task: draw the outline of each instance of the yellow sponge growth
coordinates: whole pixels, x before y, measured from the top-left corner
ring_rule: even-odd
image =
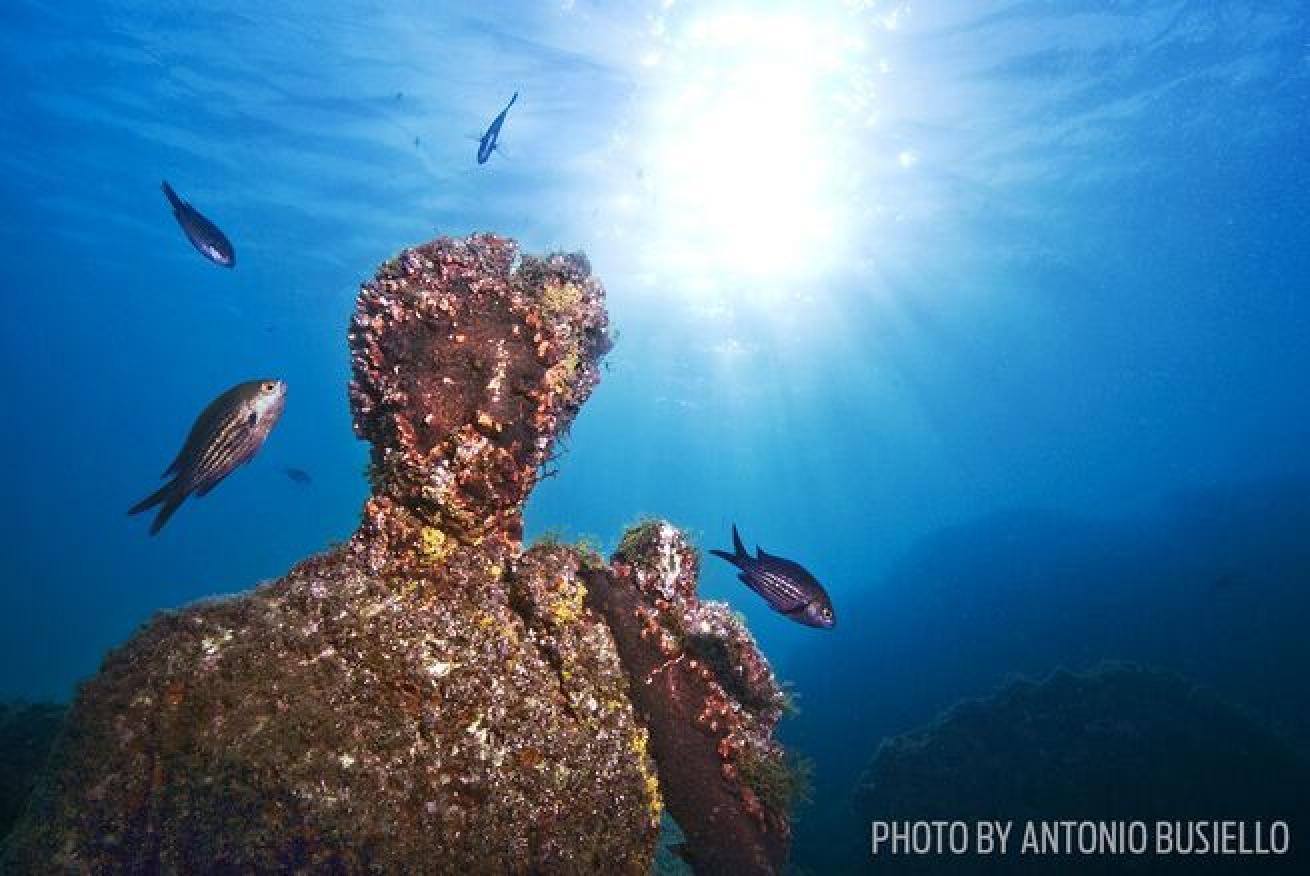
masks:
[[[426,526],[421,529],[420,534],[419,552],[425,561],[435,564],[444,562],[455,549],[455,542],[437,527]]]
[[[663,805],[657,776],[651,768],[651,762],[648,756],[648,738],[647,731],[639,728],[632,739],[632,748],[637,757],[638,768],[642,775],[649,803],[649,810],[653,822],[659,822],[662,813]]]
[[[557,598],[552,601],[549,608],[550,615],[555,624],[562,626],[574,623],[582,616],[584,609],[584,603],[587,592],[586,587],[579,582],[571,587],[567,581],[561,588]]]
[[[542,295],[542,311],[548,318],[555,319],[575,309],[581,302],[583,298],[583,290],[578,286],[571,283],[550,282],[545,285]]]

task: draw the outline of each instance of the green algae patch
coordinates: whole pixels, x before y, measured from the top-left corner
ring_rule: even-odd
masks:
[[[750,753],[743,756],[738,765],[741,778],[765,806],[778,811],[794,813],[797,807],[812,802],[814,762],[809,758],[790,752],[775,752],[764,755]]]
[[[615,557],[621,561],[630,562],[645,553],[649,547],[657,542],[660,533],[661,527],[665,525],[663,521],[656,519],[643,519],[629,526],[624,532],[615,553]]]

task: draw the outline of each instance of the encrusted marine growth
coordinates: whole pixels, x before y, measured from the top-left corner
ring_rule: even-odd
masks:
[[[598,358],[607,346],[603,292],[581,256],[518,257],[513,242],[485,234],[464,240],[443,240],[400,254],[361,290],[350,333],[355,372],[351,396],[358,433],[372,442],[375,483],[359,530],[345,546],[302,562],[285,577],[242,595],[162,615],[107,658],[101,672],[81,689],[42,791],[15,833],[0,870],[11,872],[645,873],[652,856],[662,806],[645,728],[637,721],[627,693],[628,683],[606,625],[584,606],[579,554],[563,547],[520,552],[520,508],[552,446],[596,383]]]
[[[411,542],[415,531],[434,526],[446,538],[472,543],[493,533],[521,538],[521,508],[554,444],[599,380],[598,360],[610,348],[602,289],[582,255],[519,256],[515,243],[505,238],[483,233],[461,241],[445,238],[401,253],[361,289],[350,333],[354,377],[350,391],[357,434],[371,442],[375,493],[367,506],[360,541],[381,567],[395,564],[396,541]]]
[[[672,528],[660,523],[629,534],[610,574],[596,553],[554,543],[521,551],[521,507],[558,439],[598,381],[598,360],[609,347],[602,289],[581,255],[519,256],[513,242],[490,234],[440,240],[399,254],[361,289],[349,334],[354,374],[350,394],[357,434],[372,442],[372,487],[359,529],[345,546],[301,562],[284,577],[244,594],[160,615],[107,658],[99,674],[81,688],[45,780],[7,847],[0,870],[10,872],[645,873],[650,867],[664,799],[686,828],[691,853],[701,873],[772,872],[785,857],[789,830],[774,793],[782,753],[769,739],[784,702],[766,662],[725,606],[696,601],[694,553]]]
[[[698,874],[780,873],[790,846],[789,812],[775,780],[789,769],[782,749],[771,737],[788,700],[749,633],[724,603],[699,601],[696,594],[698,555],[679,531],[664,521],[648,521],[627,531],[608,570],[593,570],[588,576],[593,602],[607,617],[632,685],[632,698],[650,730],[666,804],[686,835],[686,855]]]

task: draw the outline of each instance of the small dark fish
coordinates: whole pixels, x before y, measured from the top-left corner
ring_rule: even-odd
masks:
[[[189,494],[203,497],[234,470],[254,457],[281,416],[285,403],[286,385],[282,380],[266,379],[245,382],[231,388],[212,401],[196,419],[179,454],[161,477],[174,477],[160,489],[129,509],[128,514],[136,514],[159,505],[160,509],[151,526],[150,533],[156,535]]]
[[[496,149],[500,131],[509,110],[514,104],[518,96],[518,92],[515,92],[508,104],[495,118],[479,141],[477,160],[478,164],[484,164]]]
[[[741,570],[739,577],[741,581],[761,595],[774,610],[803,625],[827,629],[835,627],[835,619],[830,598],[822,586],[807,570],[793,561],[770,555],[757,547],[757,557],[751,557],[745,548],[734,523],[732,530],[734,553],[711,549],[712,554],[728,561]]]
[[[289,466],[284,466],[283,470],[289,479],[301,485],[309,485],[313,482],[310,474],[306,471],[301,469]]]
[[[235,263],[235,255],[233,246],[221,230],[189,204],[181,200],[166,180],[161,186],[173,209],[175,217],[190,242],[207,259],[219,265],[231,268]]]

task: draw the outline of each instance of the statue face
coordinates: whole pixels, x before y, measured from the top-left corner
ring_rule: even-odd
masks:
[[[380,470],[380,490],[406,504],[438,505],[473,520],[515,508],[526,499],[557,436],[569,423],[598,380],[597,360],[608,348],[602,290],[583,259],[571,256],[519,257],[513,242],[487,234],[462,240],[441,239],[403,254],[382,267],[374,281],[362,287],[350,338],[354,371],[351,394],[357,432],[375,445],[374,466]]]

